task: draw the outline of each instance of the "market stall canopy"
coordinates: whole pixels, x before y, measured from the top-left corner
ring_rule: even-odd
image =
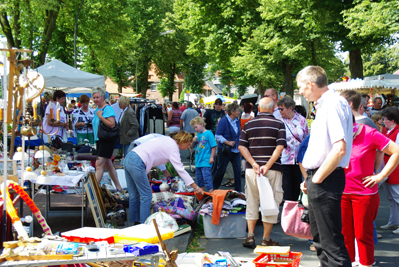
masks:
[[[46,85],[45,89],[56,90],[62,90],[66,93],[70,93],[72,91],[82,90],[82,88],[90,90],[90,88],[97,87],[105,88],[105,80],[104,76],[93,74],[76,69],[56,59],[55,59],[50,62],[36,69],[39,73],[43,75]]]
[[[228,97],[221,95],[214,95],[200,99],[200,101],[199,102],[204,104],[206,105],[210,104],[214,104],[215,100],[217,99],[221,99],[223,103],[228,104],[228,103],[232,103],[237,100],[236,99]]]
[[[385,93],[391,93],[395,90],[399,88],[399,75],[387,74],[382,75],[378,75],[366,77],[362,80],[358,79],[354,80],[350,80],[347,82],[338,82],[328,85],[328,89],[333,89],[337,91],[352,90],[357,90],[362,93],[372,93],[372,94],[376,93],[380,94]]]

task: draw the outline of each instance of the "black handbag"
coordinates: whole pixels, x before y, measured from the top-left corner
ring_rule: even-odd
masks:
[[[115,120],[115,126],[112,128],[111,128],[107,126],[100,120],[98,131],[98,133],[97,135],[100,140],[107,141],[114,141],[119,139],[119,132],[120,126]]]
[[[226,156],[231,154],[231,150],[232,148],[231,146],[227,144],[223,144],[222,151],[221,151],[223,155],[227,155]],[[227,118],[226,118],[229,129],[230,135],[231,140],[232,138],[230,126],[230,124]]]

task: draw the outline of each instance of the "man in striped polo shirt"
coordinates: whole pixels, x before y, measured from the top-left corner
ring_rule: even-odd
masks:
[[[259,192],[262,192],[262,188],[258,188],[256,178],[260,173],[268,178],[273,190],[275,201],[278,207],[282,201],[283,197],[282,180],[282,168],[280,160],[280,156],[283,150],[286,146],[286,136],[284,123],[273,116],[274,101],[268,97],[264,97],[259,102],[259,113],[257,117],[247,122],[242,130],[238,148],[247,161],[245,174],[246,180],[246,193],[247,203],[246,216],[248,228],[248,236],[243,243],[244,247],[255,248],[254,232],[257,221],[259,217]],[[270,236],[273,224],[277,223],[278,214],[273,216],[262,216],[262,220],[264,228],[262,246],[278,246],[279,243],[270,239]]]

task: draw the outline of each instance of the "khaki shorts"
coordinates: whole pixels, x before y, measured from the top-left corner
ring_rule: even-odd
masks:
[[[246,169],[245,176],[246,180],[245,191],[247,205],[246,212],[246,220],[258,220],[259,216],[259,207],[260,203],[259,196],[259,192],[256,180],[256,176],[253,169]],[[274,194],[274,199],[278,208],[283,199],[282,178],[283,177],[282,172],[271,170],[269,170],[265,176],[268,177]],[[262,221],[267,223],[271,223],[273,224],[277,223],[278,215],[271,216],[262,216]],[[262,193],[262,190],[259,191]]]

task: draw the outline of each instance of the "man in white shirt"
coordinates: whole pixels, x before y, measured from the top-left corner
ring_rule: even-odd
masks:
[[[266,90],[264,94],[264,97],[270,97],[274,102],[275,103],[273,109],[273,116],[277,119],[281,120],[282,118],[282,117],[277,106],[278,99],[278,95],[277,90],[273,88],[270,88]]]
[[[351,267],[351,261],[344,242],[344,238],[341,232],[342,227],[341,216],[341,199],[345,186],[345,174],[344,170],[349,164],[352,146],[353,134],[353,128],[352,113],[348,102],[343,97],[328,89],[327,84],[327,77],[324,69],[318,66],[308,66],[298,73],[296,79],[300,94],[310,101],[316,102],[316,118],[312,125],[312,131],[307,150],[302,163],[307,172],[306,182],[302,184],[303,191],[308,194],[309,204],[309,214],[311,231],[315,248],[322,267]]]

